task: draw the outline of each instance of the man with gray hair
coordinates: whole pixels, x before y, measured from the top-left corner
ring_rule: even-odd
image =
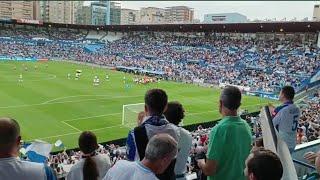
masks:
[[[242,99],[241,91],[237,87],[229,86],[222,90],[219,102],[219,111],[222,116],[221,121],[210,131],[208,150],[207,154],[207,158],[205,161],[204,159],[198,160],[198,165],[204,174],[208,176],[208,180],[234,179],[241,180],[246,180],[242,170],[246,167],[244,163],[250,152],[251,146],[251,130],[249,126],[246,121],[242,120],[238,114],[238,109],[241,104],[241,97]]]
[[[177,153],[177,144],[176,140],[167,134],[157,134],[152,137],[149,141],[146,148],[145,155],[142,161],[137,162],[137,161],[133,162],[122,160],[118,161],[107,173],[103,180],[139,180],[143,179],[148,180],[157,180],[156,174],[160,174],[164,172],[171,162],[175,157]]]
[[[54,180],[56,179],[51,169],[43,164],[30,162],[21,160],[17,157],[19,153],[19,147],[21,138],[20,133],[20,127],[18,123],[14,119],[6,118],[0,118],[0,179],[6,180],[8,179],[17,180],[21,179],[26,180],[43,180],[50,179]]]

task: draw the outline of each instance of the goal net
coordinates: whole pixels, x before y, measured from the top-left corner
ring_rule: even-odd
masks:
[[[144,111],[144,103],[139,103],[135,104],[129,104],[123,105],[122,120],[122,125],[127,127],[132,128],[136,126],[137,126],[137,122],[138,114],[142,111]]]

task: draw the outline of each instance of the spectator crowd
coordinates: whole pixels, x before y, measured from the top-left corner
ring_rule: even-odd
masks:
[[[305,98],[303,102],[301,103],[302,115],[299,121],[298,131],[297,138],[298,143],[302,143],[312,141],[320,138],[320,99],[319,92],[315,93],[310,95],[309,97]]]
[[[117,40],[110,42],[96,44],[98,48],[94,49],[87,48],[90,43],[86,40],[86,34],[81,31],[71,30],[66,31],[14,29],[9,31],[5,29],[0,32],[0,56],[9,57],[38,58],[72,60],[83,62],[87,62],[106,66],[136,68],[149,71],[158,71],[165,78],[179,81],[192,82],[200,82],[218,85],[222,83],[237,85],[247,87],[252,91],[278,92],[283,85],[290,85],[296,87],[300,86],[302,82],[319,70],[319,51],[316,47],[315,40],[311,42],[307,40],[303,42],[295,37],[285,36],[282,38],[266,38],[262,40],[257,38],[233,38],[226,36],[219,36],[212,34],[205,36],[188,36],[187,32],[183,37],[172,33],[159,32],[152,33],[142,32],[134,34],[128,34]]]

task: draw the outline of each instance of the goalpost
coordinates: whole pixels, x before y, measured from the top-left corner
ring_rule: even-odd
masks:
[[[127,127],[132,128],[136,126],[137,126],[137,122],[138,114],[142,111],[144,111],[144,107],[145,103],[137,103],[135,104],[127,104],[123,105],[122,120],[122,125]]]

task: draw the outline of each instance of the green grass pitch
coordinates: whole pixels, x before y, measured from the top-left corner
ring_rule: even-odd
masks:
[[[170,101],[180,101],[186,109],[186,116],[184,120],[184,125],[214,120],[220,118],[218,107],[219,89],[200,87],[195,85],[164,81],[157,83],[146,85],[137,85],[132,83],[132,87],[127,90],[124,88],[123,79],[124,75],[131,82],[133,75],[105,69],[65,62],[24,62],[2,61],[0,64],[0,116],[6,116],[14,118],[20,123],[23,140],[28,141],[39,139],[49,142],[54,142],[60,138],[67,148],[72,148],[77,147],[77,139],[81,131],[90,130],[94,132],[98,137],[99,142],[103,142],[114,139],[126,137],[129,128],[121,125],[122,117],[122,108],[124,104],[128,104],[143,103],[144,93],[151,88],[161,88],[166,90]],[[244,96],[242,102],[242,109],[246,108],[251,111],[258,110],[263,104],[267,104],[270,100],[249,96]],[[95,75],[99,76],[101,82],[100,86],[93,86],[93,79]],[[82,74],[79,80],[74,79],[75,71],[81,68]],[[18,78],[21,73],[23,76],[23,82],[19,83]],[[105,80],[106,73],[110,76],[110,81]],[[28,66],[28,72],[23,69],[23,65]],[[71,79],[66,78],[68,73],[72,75]],[[37,70],[33,67],[38,66]]]

